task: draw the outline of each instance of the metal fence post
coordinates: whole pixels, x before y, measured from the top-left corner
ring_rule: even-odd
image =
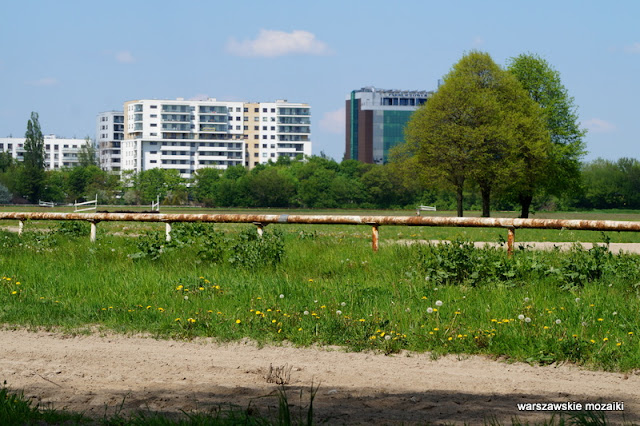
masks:
[[[379,248],[379,225],[377,224],[373,224],[372,227],[372,251],[377,252]]]
[[[90,229],[90,241],[91,243],[95,243],[96,239],[97,223],[96,221],[91,220],[90,223],[91,228]]]
[[[513,227],[508,227],[507,250],[508,257],[511,257],[513,254],[513,249],[515,241],[515,228]]]
[[[166,222],[165,225],[165,238],[166,242],[170,242],[171,240],[171,234],[172,226],[171,222]]]

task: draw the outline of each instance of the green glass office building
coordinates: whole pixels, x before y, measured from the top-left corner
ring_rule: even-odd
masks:
[[[372,87],[366,87],[359,90],[353,90],[346,100],[346,136],[345,159],[355,159],[367,163],[383,164],[388,161],[389,150],[404,141],[404,129],[412,114],[417,108],[424,104],[433,93],[432,91],[417,91],[383,90]]]

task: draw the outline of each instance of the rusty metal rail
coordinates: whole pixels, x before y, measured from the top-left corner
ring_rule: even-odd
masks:
[[[42,212],[0,212],[0,220],[16,220],[20,221],[19,234],[23,232],[25,220],[77,220],[86,221],[91,224],[91,241],[95,241],[97,223],[105,221],[120,221],[155,222],[166,223],[166,240],[171,238],[171,223],[178,222],[232,223],[250,223],[256,225],[260,234],[265,226],[272,224],[328,224],[351,225],[368,225],[372,227],[372,249],[377,252],[379,244],[379,227],[385,225],[453,227],[483,227],[504,228],[508,230],[508,252],[512,253],[515,240],[515,229],[555,229],[634,232],[640,231],[640,222],[596,220],[530,219],[495,218],[446,217],[395,216],[320,215],[258,214],[160,214],[138,213],[64,213]]]

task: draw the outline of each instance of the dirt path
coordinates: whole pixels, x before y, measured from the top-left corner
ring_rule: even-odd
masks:
[[[298,413],[300,388],[305,392],[303,403],[308,402],[308,389],[312,383],[321,385],[314,403],[318,420],[326,420],[331,424],[463,423],[475,424],[493,416],[507,423],[516,415],[522,420],[538,420],[551,417],[548,413],[518,412],[517,403],[578,402],[624,402],[624,410],[607,414],[613,425],[622,420],[640,422],[640,372],[628,375],[587,371],[571,366],[539,367],[493,361],[480,357],[446,357],[434,361],[426,354],[408,354],[388,356],[365,353],[346,353],[339,349],[301,349],[289,347],[257,347],[251,343],[217,344],[205,341],[185,342],[166,341],[140,337],[98,336],[67,337],[53,333],[0,330],[0,382],[5,381],[12,390],[23,389],[26,396],[59,408],[81,411],[97,416],[112,413],[121,403],[125,410],[151,410],[164,413],[209,409],[220,404],[234,404],[244,409],[251,403],[262,415],[275,410],[278,402],[274,395],[278,386],[265,380],[270,366],[291,365],[289,401],[295,404],[294,412]]]

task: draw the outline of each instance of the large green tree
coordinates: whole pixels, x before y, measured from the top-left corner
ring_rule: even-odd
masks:
[[[40,127],[38,113],[32,112],[27,124],[27,129],[25,136],[23,163],[20,173],[19,185],[20,193],[32,203],[37,203],[40,197],[44,187],[45,175],[45,159],[44,138]]]
[[[407,126],[406,137],[409,144],[416,147],[420,163],[424,165],[428,176],[446,183],[456,194],[458,216],[463,216],[463,189],[468,182],[474,182],[480,190],[482,198],[482,216],[489,216],[492,191],[502,188],[519,173],[527,156],[545,158],[547,154],[548,137],[539,107],[528,96],[513,75],[500,68],[487,53],[474,51],[463,57],[444,78],[444,83],[430,100],[414,113]]]
[[[522,206],[521,217],[528,217],[531,203],[535,195],[542,190],[557,197],[565,193],[575,191],[580,182],[580,160],[586,151],[583,140],[586,131],[579,128],[577,109],[574,104],[574,100],[562,84],[559,72],[552,68],[547,61],[534,54],[522,54],[508,60],[508,69],[518,80],[531,97],[542,109],[544,117],[551,141],[549,160],[544,166],[545,173],[541,174],[534,169],[541,166],[535,163],[525,164],[525,178],[512,186],[514,197]]]

